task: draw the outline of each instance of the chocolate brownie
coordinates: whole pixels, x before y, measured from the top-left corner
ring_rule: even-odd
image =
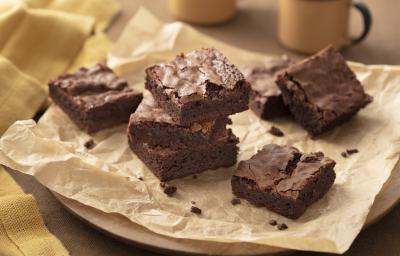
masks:
[[[290,113],[288,109],[284,104],[282,94],[275,82],[278,74],[283,70],[293,63],[285,54],[284,56],[271,59],[262,63],[256,63],[245,65],[240,68],[244,75],[246,80],[250,83],[252,90],[250,94],[250,109],[258,116],[263,119],[267,120],[288,115]]]
[[[222,116],[227,116],[248,109],[250,88],[249,84],[244,78],[243,74],[218,51],[212,48],[208,48],[179,55],[172,61],[152,66],[146,69],[146,89],[150,90],[158,104],[170,114],[175,121],[181,124],[190,124],[196,122],[209,121],[214,120]]]
[[[142,99],[142,93],[136,91],[128,88],[128,83],[124,80],[116,76],[111,69],[102,64],[97,64],[90,68],[82,68],[72,74],[65,74],[60,76],[54,80],[49,82],[49,92],[52,99],[69,117],[80,129],[86,132],[91,133],[120,124],[128,122],[130,114],[134,112]]]
[[[303,214],[307,207],[324,196],[328,191],[334,182],[336,176],[334,171],[335,161],[325,156],[321,152],[306,154],[301,153],[298,149],[290,146],[282,146],[274,144],[269,144],[265,146],[256,154],[248,160],[240,162],[233,175],[231,182],[233,193],[238,197],[243,198],[258,206],[264,206],[273,211],[286,217],[294,219],[298,218]]]
[[[193,147],[204,144],[211,143],[218,134],[225,132],[226,126],[231,120],[227,117],[222,117],[216,120],[194,123],[187,125],[181,125],[175,122],[171,116],[155,102],[151,94],[144,92],[144,98],[134,114],[131,115],[128,128],[131,137],[136,141],[146,143],[150,146],[157,146],[174,148]]]
[[[284,73],[278,76],[277,83],[282,92],[284,101],[297,121],[305,128],[312,137],[315,137],[330,129],[347,121],[361,109],[372,101],[372,97],[366,94],[361,84],[347,65],[343,56],[332,47],[328,47],[316,54],[300,62],[290,66]]]
[[[164,147],[152,147],[145,143],[135,141],[129,134],[128,136],[129,140],[129,144],[132,150],[161,181],[167,181],[199,173],[206,170],[231,166],[235,164],[237,160],[237,150],[238,138],[234,136],[230,130],[226,130],[225,133],[219,135],[212,144],[198,145],[200,146],[177,149],[175,149]]]

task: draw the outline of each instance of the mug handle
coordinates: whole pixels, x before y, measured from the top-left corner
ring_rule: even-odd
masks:
[[[367,5],[362,2],[357,1],[353,3],[353,5],[362,15],[364,24],[364,28],[363,31],[360,36],[357,37],[352,39],[352,45],[357,44],[364,40],[368,34],[370,30],[372,22],[372,17],[368,7],[367,6]]]

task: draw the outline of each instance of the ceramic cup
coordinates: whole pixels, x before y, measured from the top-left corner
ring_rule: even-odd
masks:
[[[169,0],[169,10],[172,15],[178,19],[184,21],[197,24],[208,25],[216,24],[224,22],[232,18],[236,11],[236,0]]]
[[[357,44],[366,38],[371,26],[371,15],[366,5],[360,2],[349,0],[280,0],[279,5],[278,34],[279,41],[286,47],[292,50],[304,53],[314,53],[330,44],[339,49],[345,47]],[[362,14],[364,26],[362,33],[356,38],[351,38],[348,34],[350,10],[354,7]]]

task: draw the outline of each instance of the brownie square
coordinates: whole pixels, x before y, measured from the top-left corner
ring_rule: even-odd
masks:
[[[249,83],[245,81],[243,74],[218,51],[212,48],[208,48],[179,55],[172,61],[152,66],[146,69],[146,81],[145,86],[152,94],[160,106],[168,112],[175,121],[181,124],[188,124],[196,122],[209,121],[214,120],[222,116],[227,116],[248,109],[250,87]]]
[[[152,147],[145,143],[135,141],[130,135],[128,135],[129,143],[132,150],[157,177],[163,182],[199,173],[211,169],[216,169],[222,167],[228,167],[234,165],[237,160],[237,150],[238,138],[234,136],[230,130],[226,130],[224,133],[219,135],[212,144],[200,145],[196,147],[192,147],[177,149],[162,147]]]
[[[289,218],[294,219],[298,218],[304,213],[308,206],[320,199],[326,194],[334,182],[336,176],[334,171],[335,161],[325,156],[321,152],[306,154],[301,153],[298,149],[290,146],[282,146],[274,144],[267,144],[260,151],[248,160],[240,162],[232,177],[231,183],[233,192],[236,196],[247,200],[251,203],[257,206],[263,206],[277,213]]]
[[[275,82],[278,74],[288,67],[289,65],[295,63],[286,56],[284,56],[273,58],[262,63],[254,63],[245,65],[240,68],[246,79],[250,84],[252,89],[250,95],[250,109],[258,116],[263,119],[267,120],[288,115],[290,113],[288,109],[284,104],[282,94]]]
[[[361,109],[372,101],[372,97],[366,94],[361,84],[347,65],[343,56],[332,47],[328,47],[316,54],[300,62],[290,66],[284,73],[278,76],[277,83],[282,92],[284,101],[297,121],[305,128],[312,137],[315,137],[330,129],[347,121]]]
[[[229,117],[222,117],[216,120],[194,123],[187,125],[182,125],[174,121],[172,117],[163,109],[158,106],[151,94],[144,92],[144,98],[135,112],[131,115],[128,127],[128,132],[134,140],[142,143],[146,143],[150,146],[154,147],[157,146],[174,148],[193,147],[200,145],[211,143],[217,136],[226,131],[226,126],[230,121]]]
[[[52,99],[69,117],[80,129],[88,133],[93,133],[100,130],[128,122],[130,114],[134,112],[142,99],[142,93],[136,91],[128,88],[128,82],[116,76],[111,69],[102,64],[97,64],[90,68],[82,68],[72,74],[65,74],[60,76],[54,80],[49,82],[49,92]]]

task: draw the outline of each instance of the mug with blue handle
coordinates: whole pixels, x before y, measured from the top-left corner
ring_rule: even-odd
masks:
[[[330,44],[334,45],[338,49],[351,46],[359,43],[366,38],[370,30],[372,22],[372,16],[367,6],[363,2],[348,0],[280,0],[279,5],[278,30],[278,38],[282,45],[292,50],[304,53],[312,54]],[[363,20],[363,29],[358,37],[352,38],[348,32],[349,26],[350,12],[353,7],[361,13]]]

